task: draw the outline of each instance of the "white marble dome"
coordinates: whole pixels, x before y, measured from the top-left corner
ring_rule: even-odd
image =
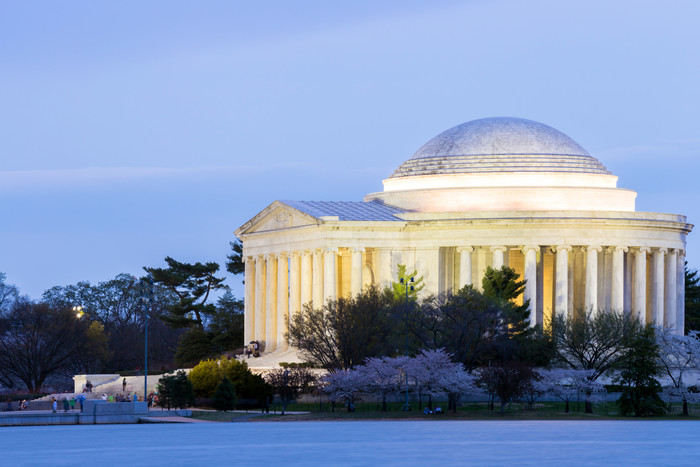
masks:
[[[431,139],[393,173],[390,178],[443,174],[504,172],[558,172],[604,174],[610,173],[597,159],[593,157],[578,143],[563,133],[547,125],[532,120],[510,117],[492,117],[467,122],[448,129]]]
[[[491,117],[472,121],[455,126],[432,138],[383,182],[384,191],[365,196],[366,201],[378,200],[388,205],[419,212],[516,211],[635,211],[635,191],[617,188],[617,179],[599,160],[592,156],[578,143],[563,133],[547,125],[530,120],[510,117]]]

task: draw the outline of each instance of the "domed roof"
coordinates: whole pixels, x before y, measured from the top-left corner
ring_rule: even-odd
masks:
[[[535,121],[510,117],[491,117],[467,122],[444,131],[426,143],[408,161],[404,162],[390,178],[425,175],[491,172],[565,172],[610,174],[604,166],[581,146],[565,134],[549,126]]]

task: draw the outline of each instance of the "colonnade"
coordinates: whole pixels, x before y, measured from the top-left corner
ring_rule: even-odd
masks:
[[[527,282],[522,300],[530,300],[531,324],[545,324],[554,313],[569,317],[577,310],[620,310],[634,314],[643,322],[673,328],[682,334],[684,325],[684,251],[679,249],[656,248],[615,245],[470,245],[417,249],[385,248],[326,248],[245,256],[245,341],[257,340],[262,342],[266,351],[288,348],[285,336],[289,316],[302,310],[303,305],[321,306],[326,300],[340,296],[357,295],[367,283],[376,282],[384,288],[394,279],[396,264],[403,263],[425,278],[425,294],[455,290],[471,283],[479,289],[487,265],[496,268],[506,265],[515,269]]]

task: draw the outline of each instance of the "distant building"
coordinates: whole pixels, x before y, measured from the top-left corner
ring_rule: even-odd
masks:
[[[245,339],[263,341],[267,351],[288,348],[284,336],[287,315],[299,312],[308,301],[319,307],[328,298],[356,294],[370,282],[386,286],[397,277],[397,264],[404,264],[424,277],[424,294],[452,291],[470,283],[479,288],[486,266],[511,266],[527,280],[524,296],[530,300],[533,324],[544,323],[554,313],[568,316],[580,309],[612,309],[635,313],[644,321],[674,328],[682,334],[684,325],[684,265],[686,238],[692,227],[682,215],[635,211],[636,192],[617,187],[617,178],[570,137],[547,125],[525,119],[499,117],[476,120],[452,127],[429,141],[383,182],[384,191],[367,195],[360,202],[304,201],[275,201],[235,232],[243,243],[245,266]]]

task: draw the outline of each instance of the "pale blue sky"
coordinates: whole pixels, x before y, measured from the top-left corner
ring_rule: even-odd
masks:
[[[0,3],[0,210],[0,271],[23,292],[37,299],[46,288],[87,280],[98,283],[122,272],[141,274],[143,266],[160,266],[167,254],[181,261],[224,261],[235,229],[276,199],[352,201],[381,188],[381,181],[436,133],[463,122],[488,116],[514,116],[541,121],[570,135],[619,177],[618,186],[638,191],[637,210],[685,213],[691,223],[699,220],[700,115],[700,1],[497,0],[483,1],[266,1],[140,1],[99,2],[91,1],[8,1]],[[700,243],[693,232],[687,244],[690,267],[700,267]],[[240,296],[240,278],[227,281]]]

